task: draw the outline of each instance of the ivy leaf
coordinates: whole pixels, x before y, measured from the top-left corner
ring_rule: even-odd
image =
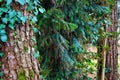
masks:
[[[11,10],[8,12],[11,19],[12,17],[16,16],[16,11],[14,9],[13,11]]]
[[[10,24],[14,25],[15,23],[15,19],[13,18],[11,19],[10,20]]]
[[[25,23],[26,21],[26,17],[25,16],[20,18],[22,21],[23,22]]]
[[[38,58],[39,56],[39,52],[37,51],[35,51],[33,56],[35,57],[33,58]]]
[[[37,19],[35,15],[32,19],[33,24],[34,23],[37,22]]]
[[[77,28],[79,27],[75,24],[71,23],[69,23],[70,32],[71,31],[73,31]]]
[[[30,0],[27,0],[24,2],[29,3]]]
[[[17,17],[20,18],[22,17],[22,13],[18,11],[17,13]]]
[[[0,72],[0,77],[3,76],[4,73],[2,72]]]
[[[2,51],[1,53],[0,51],[0,57],[4,56],[3,55]]]
[[[3,34],[5,34],[6,33],[5,29],[1,29],[3,30],[0,30],[0,35]]]
[[[9,29],[10,27],[13,31],[15,26],[11,24],[9,24]]]
[[[22,5],[26,4],[25,3],[25,0],[17,0],[17,2],[18,2]]]
[[[8,35],[4,34],[0,36],[2,37],[1,38],[2,42],[7,42],[7,36]]]
[[[43,8],[39,8],[39,11],[42,13],[46,12],[45,11],[45,9]]]
[[[7,0],[7,4],[5,5],[10,5],[12,2],[12,0]]]
[[[8,20],[7,18],[2,18],[2,22],[7,24]]]
[[[37,10],[33,13],[36,15],[38,15],[38,11]]]
[[[36,43],[37,42],[35,37],[32,37],[32,40]]]
[[[9,8],[3,7],[1,7],[0,10],[1,13],[6,12],[7,12]]]
[[[0,29],[6,28],[5,27],[5,25],[4,24],[0,24]]]
[[[36,28],[33,28],[33,32],[36,33],[40,31]]]

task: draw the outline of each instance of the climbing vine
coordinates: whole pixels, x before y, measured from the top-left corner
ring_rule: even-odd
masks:
[[[1,45],[0,43],[0,48],[1,50],[3,45],[2,43],[8,42],[6,41],[8,40],[7,29],[9,28],[14,32],[14,36],[13,34],[14,38],[16,36],[16,32],[15,31],[16,25],[20,24],[21,25],[26,24],[26,21],[28,21],[30,25],[35,26],[36,26],[37,18],[38,13],[42,13],[46,10],[39,4],[41,3],[37,0],[0,0],[0,39]],[[26,11],[28,11],[29,15],[28,16],[24,15],[23,14],[20,10],[21,10],[25,9],[23,8],[25,5],[26,9],[25,7]],[[2,67],[2,62],[0,62],[0,79],[2,80],[2,77],[3,73],[1,69]],[[34,56],[35,58],[39,56],[37,50],[35,46],[34,48],[36,49],[35,51],[37,52],[34,52]],[[1,59],[3,55],[4,57],[4,53],[0,51],[0,59]],[[38,30],[35,28],[33,28],[33,31],[35,32]],[[37,39],[33,38],[34,41],[37,41],[35,40]],[[27,52],[27,47],[25,49]],[[31,75],[33,76],[32,72]],[[20,74],[22,74],[21,72]],[[21,78],[19,79],[21,80]]]
[[[96,46],[98,38],[102,37],[102,38],[107,34],[99,34],[99,30],[100,31],[102,31],[100,33],[105,32],[101,29],[103,29],[103,25],[107,24],[107,25],[111,22],[107,15],[111,14],[111,7],[113,6],[112,2],[115,0],[109,0],[105,3],[109,5],[107,6],[101,5],[103,2],[99,0],[68,0],[70,1],[64,0],[0,0],[0,42],[4,43],[7,42],[8,38],[7,33],[7,29],[10,28],[13,32],[14,30],[14,38],[16,34],[15,29],[17,24],[18,24],[22,25],[27,23],[25,22],[28,21],[30,25],[34,26],[33,30],[36,35],[37,36],[32,38],[32,40],[38,44],[34,46],[35,50],[33,57],[38,59],[41,65],[40,71],[40,75],[41,79],[54,80],[59,80],[80,79],[91,79],[91,78],[87,76],[87,72],[92,73],[94,70],[89,66],[87,65],[96,65],[90,60],[99,56],[94,53],[88,52],[83,48],[83,45],[90,43]],[[24,70],[19,73],[18,74],[18,80],[22,80],[26,78]],[[30,14],[28,16],[24,15],[23,14],[18,8],[22,9],[23,11],[23,6],[27,8],[24,9]],[[29,48],[25,45],[24,49],[27,53]],[[1,59],[3,55],[4,57],[4,52],[0,52],[0,57]],[[35,76],[34,75],[33,71],[30,71],[30,72],[31,77]],[[0,72],[0,78],[2,79],[3,72]],[[2,63],[0,61],[0,67],[2,67]],[[2,47],[1,43],[0,47]],[[107,16],[106,18],[103,17]]]
[[[88,72],[92,73],[92,68],[89,67],[90,63],[94,65],[96,65],[90,60],[97,57],[97,54],[89,52],[85,52],[87,51],[83,48],[83,45],[85,45],[89,43],[92,43],[93,45],[97,45],[97,41],[100,35],[99,36],[99,31],[102,27],[103,29],[103,24],[107,24],[111,22],[110,21],[109,18],[104,19],[103,17],[109,15],[111,12],[110,6],[106,6],[102,5],[101,6],[102,2],[98,0],[80,0],[82,1],[76,0],[72,0],[68,1],[62,0],[50,0],[49,4],[47,1],[49,0],[43,0],[42,5],[46,10],[46,12],[40,15],[38,15],[38,23],[37,28],[38,28],[40,32],[40,36],[38,33],[37,42],[38,48],[41,56],[43,57],[41,63],[41,74],[44,74],[40,76],[44,79],[53,79],[57,80],[62,79],[92,79],[86,75]],[[112,4],[113,0],[109,0],[106,4]],[[85,57],[88,55],[94,55],[94,57]],[[79,75],[79,77],[75,77],[78,75]],[[77,59],[80,58],[82,59]]]

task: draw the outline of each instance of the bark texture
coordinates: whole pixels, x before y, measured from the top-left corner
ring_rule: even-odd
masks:
[[[117,66],[118,68],[118,57],[117,42],[118,42],[116,32],[117,32],[118,23],[117,14],[117,0],[115,0],[115,7],[113,8],[111,17],[113,22],[112,27],[111,25],[108,29],[109,33],[116,33],[114,35],[108,37],[107,42],[107,43],[109,47],[109,49],[106,54],[106,75],[105,73],[106,80],[118,80],[118,71],[117,73],[118,69]]]
[[[112,25],[110,26],[106,29],[105,29],[108,34],[112,34],[113,35],[109,35],[105,38],[107,39],[101,39],[101,37],[98,41],[98,43],[99,49],[98,47],[98,52],[100,56],[100,58],[98,60],[98,70],[97,77],[98,75],[98,80],[118,80],[118,71],[117,73],[118,69],[117,71],[118,63],[118,57],[117,44],[118,40],[117,39],[117,29],[118,25],[117,12],[117,0],[115,0],[115,7],[113,8],[111,16],[110,16],[112,21]],[[109,49],[105,49],[104,46],[109,46]]]
[[[8,28],[7,27],[6,31],[7,29],[8,41],[1,46],[5,48],[2,48],[2,50],[4,53],[4,57],[2,59],[2,69],[4,73],[3,80],[40,80],[39,77],[39,65],[37,59],[33,56],[35,51],[34,47],[36,44],[33,39],[34,37],[35,39],[35,36],[32,29],[33,27],[30,25],[29,24],[27,20],[26,23],[21,24],[17,24],[17,25],[14,31]],[[17,5],[18,10],[22,12],[23,15],[27,17],[28,15],[27,11],[26,10],[26,6],[24,5],[25,6],[20,6],[19,9]]]

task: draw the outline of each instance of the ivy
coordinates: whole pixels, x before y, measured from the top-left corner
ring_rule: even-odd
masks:
[[[17,2],[18,2],[22,5],[26,4],[25,3],[25,0],[17,0]]]
[[[10,5],[12,2],[12,0],[6,0],[7,4],[5,5]]]
[[[16,26],[16,22],[18,24],[24,25],[22,24],[25,24],[27,20],[31,23],[28,23],[34,26],[36,26],[37,19],[36,15],[37,16],[39,12],[41,13],[45,12],[45,9],[43,8],[42,7],[40,4],[39,0],[14,0],[16,1],[12,0],[0,0],[0,23],[1,21],[0,26],[0,41],[4,43],[8,41],[8,39],[7,30],[6,32],[7,28],[9,28],[14,31],[15,31]],[[34,14],[27,17],[22,14],[21,11],[20,11],[13,7],[16,6],[24,6],[26,3],[26,7],[27,11],[31,13],[32,14]],[[25,79],[23,72],[22,74],[21,73],[17,75],[21,75],[22,75],[21,77],[19,76],[18,77],[19,80]],[[38,56],[37,48],[35,48],[35,52],[36,51],[34,55],[32,55],[36,58],[38,57],[37,54]],[[0,56],[2,59],[3,54],[4,53],[0,52]],[[0,79],[2,79],[2,73],[4,72],[0,72]],[[34,28],[35,33],[38,32],[37,29],[38,28]],[[25,48],[26,50],[27,52],[27,48]],[[35,38],[34,39],[36,42]],[[1,63],[0,65],[2,65]]]
[[[37,40],[34,36],[32,39],[38,45],[34,45],[35,51],[33,55],[35,59],[36,58],[41,59],[41,55],[42,56],[42,60],[43,61],[39,60],[41,64],[41,75],[48,80],[52,80],[50,79],[57,80],[63,80],[76,78],[74,77],[78,74],[80,75],[81,80],[88,79],[92,79],[88,77],[87,77],[86,73],[88,72],[92,72],[93,71],[91,67],[88,65],[93,65],[95,64],[91,62],[91,57],[92,53],[87,53],[83,48],[82,43],[85,44],[89,43],[96,44],[97,41],[99,36],[99,31],[103,25],[104,24],[110,25],[110,21],[109,23],[108,21],[103,19],[103,17],[109,15],[111,12],[111,7],[114,0],[109,0],[105,3],[109,5],[110,6],[101,6],[101,1],[99,0],[80,0],[82,1],[76,0],[68,0],[70,1],[62,0],[50,0],[50,2],[46,4],[47,3],[45,2],[49,0],[15,0],[16,1],[10,0],[5,0],[7,1],[0,0],[1,5],[0,6],[0,40],[3,42],[7,42],[7,37],[8,37],[7,33],[6,28],[11,28],[9,29],[15,30],[16,23],[23,25],[28,19],[30,25],[36,26],[33,29],[34,33],[36,33]],[[14,9],[11,5],[13,4],[16,3],[20,6],[26,5],[26,10],[33,15],[31,15],[27,17],[22,15],[22,13],[18,10]],[[26,79],[25,72],[26,71],[21,71],[18,75],[18,76],[19,80],[21,80]],[[118,35],[115,33],[110,33],[112,34],[108,34],[111,36]],[[81,60],[77,60],[77,56],[79,56],[80,54]],[[2,57],[4,53],[0,53],[0,57]],[[27,47],[25,47],[25,51],[28,51]],[[106,36],[106,32],[105,34],[102,36]],[[19,75],[22,75],[21,78]],[[34,76],[33,74],[30,75]],[[36,50],[39,49],[39,51]]]
[[[38,32],[37,37],[37,43],[40,54],[43,58],[43,60],[41,64],[42,69],[49,69],[51,74],[47,74],[45,78],[48,79],[53,79],[57,80],[62,79],[76,79],[76,75],[80,75],[80,79],[84,80],[85,78],[86,80],[91,79],[91,78],[87,76],[88,72],[91,73],[95,70],[90,66],[88,65],[96,65],[90,60],[98,56],[95,54],[90,52],[86,52],[86,50],[84,50],[83,45],[85,45],[89,43],[95,45],[97,44],[97,41],[99,37],[99,31],[102,27],[103,29],[103,24],[106,25],[111,25],[109,24],[104,22],[104,18],[102,17],[109,15],[111,12],[111,7],[109,7],[113,4],[111,3],[107,6],[99,5],[103,2],[96,0],[98,1],[92,0],[80,0],[82,1],[76,0],[72,0],[68,1],[64,0],[56,0],[49,2],[49,4],[45,1],[43,0],[43,2],[41,1],[42,4],[46,11],[44,13],[43,11],[45,10],[38,10],[40,11],[40,15],[38,15],[38,21],[37,28],[41,32],[40,36]],[[78,58],[78,57],[76,57],[80,55],[79,61]],[[112,1],[114,0],[110,0],[109,2]],[[105,19],[108,20],[110,19]],[[94,55],[95,57],[92,56]],[[56,67],[55,69],[53,68]]]
[[[1,38],[2,42],[7,42],[7,35],[6,34],[2,34],[0,38]]]
[[[77,30],[78,26],[76,24],[70,23],[68,24],[70,28],[70,31],[75,31],[76,28]]]
[[[13,2],[12,0],[6,0],[6,3],[3,3],[7,5],[1,5],[0,10],[0,18],[2,19],[0,19],[2,22],[2,24],[0,24],[0,33],[1,31],[0,37],[1,41],[6,42],[7,40],[7,34],[5,32],[6,25],[8,25],[9,28],[13,30],[15,29],[16,23],[25,23],[27,19],[26,16],[23,16],[21,12],[13,9],[12,8],[10,5],[14,3]],[[31,23],[36,23],[37,21],[36,15],[37,16],[38,15],[38,11],[40,11],[42,13],[46,10],[40,6],[39,1],[35,0],[37,1],[22,0],[17,0],[16,2],[20,3],[20,5],[25,5],[23,4],[28,3],[28,6],[26,7],[34,7],[29,9],[33,11],[34,14],[34,10],[36,12],[35,15],[31,16],[32,17],[27,20],[31,20],[33,22]],[[2,0],[1,2],[3,2]],[[4,34],[3,32],[4,30]]]
[[[34,53],[34,58],[38,58],[39,57],[39,53],[40,52],[36,51]]]
[[[38,29],[34,27],[33,30],[34,33],[38,33],[40,31]]]
[[[22,22],[26,23],[24,22],[26,22],[26,17],[25,16],[20,18]]]
[[[45,9],[43,8],[39,8],[39,11],[42,13],[46,12],[45,11]]]
[[[0,57],[4,56],[3,55],[2,51],[1,53],[0,51]]]
[[[37,17],[35,16],[33,16],[32,21],[33,23],[37,22]]]

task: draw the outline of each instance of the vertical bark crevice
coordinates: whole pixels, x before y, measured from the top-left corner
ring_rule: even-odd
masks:
[[[117,0],[115,0],[115,6],[113,10],[112,9],[111,19],[112,17],[112,22],[113,22],[112,26],[108,27],[109,34],[110,33],[115,33],[113,35],[108,37],[108,42],[107,43],[110,48],[107,52],[106,55],[107,53],[106,59],[107,57],[106,63],[106,67],[107,71],[105,75],[107,80],[118,80],[118,57],[117,42],[118,42],[117,37],[117,29],[118,25],[117,12]]]

